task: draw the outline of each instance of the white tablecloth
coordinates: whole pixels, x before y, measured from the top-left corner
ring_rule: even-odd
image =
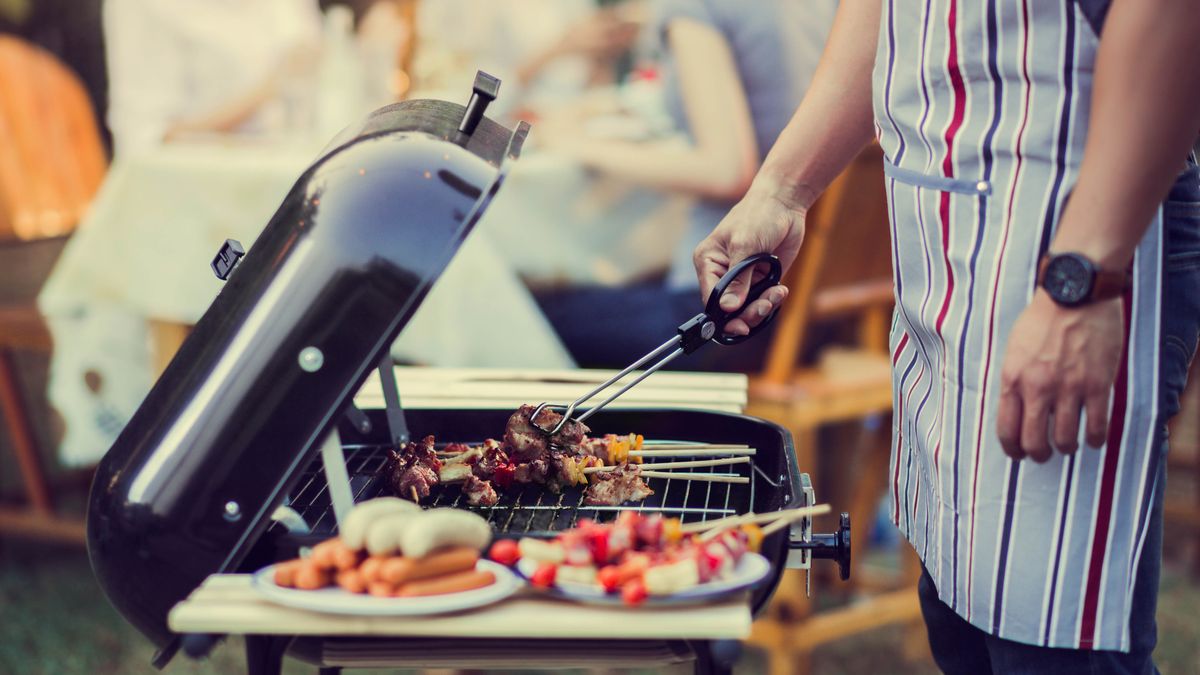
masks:
[[[236,238],[249,248],[302,171],[318,153],[320,146],[221,144],[174,144],[143,155],[115,161],[91,211],[67,246],[39,298],[40,310],[46,315],[55,342],[48,396],[67,424],[59,455],[68,466],[97,462],[136,409],[152,382],[147,325],[150,319],[192,324],[202,315],[221,286],[208,265],[225,238]],[[395,357],[423,364],[464,367],[488,366],[566,368],[574,364],[507,261],[488,238],[488,214],[445,271],[393,348]],[[508,327],[504,332],[477,329],[498,323]],[[538,211],[538,204],[525,203],[526,214]]]

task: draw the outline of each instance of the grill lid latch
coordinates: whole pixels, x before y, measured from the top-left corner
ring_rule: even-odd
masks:
[[[211,267],[217,278],[223,281],[227,280],[246,252],[242,244],[234,239],[226,239],[211,263]]]

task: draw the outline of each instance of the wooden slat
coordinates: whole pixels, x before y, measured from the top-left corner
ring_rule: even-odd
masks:
[[[83,546],[86,540],[85,524],[82,518],[70,519],[36,512],[26,509],[0,508],[0,533],[34,539],[73,544]]]
[[[508,637],[634,639],[743,639],[750,634],[751,619],[746,595],[713,606],[628,610],[622,607],[598,607],[527,597],[506,600],[489,607],[451,615],[418,617],[365,617],[324,614],[280,606],[260,598],[253,589],[248,575],[215,575],[169,612],[168,623],[172,630],[183,633],[399,636]]]
[[[395,372],[405,408],[458,407],[476,409],[503,409],[544,401],[566,404],[613,375],[617,371],[577,370],[563,371],[459,369],[398,367]],[[742,412],[747,402],[747,379],[742,375],[673,372],[658,373],[632,389],[611,405],[615,407],[662,407]],[[377,376],[372,374],[356,397],[356,404],[362,407],[380,407],[384,403]]]
[[[588,383],[597,384],[611,377],[620,371],[604,369],[518,369],[496,368],[440,368],[409,366],[397,366],[395,370],[398,381],[410,380],[476,382],[534,382],[557,383]],[[744,390],[748,383],[747,375],[736,373],[686,372],[682,371],[659,371],[643,384],[654,384],[665,387],[693,387],[732,390]]]

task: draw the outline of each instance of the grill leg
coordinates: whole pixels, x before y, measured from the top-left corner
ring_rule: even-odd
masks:
[[[733,671],[733,666],[740,656],[742,649],[741,642],[734,640],[706,640],[690,642],[690,645],[696,656],[694,671],[695,675],[730,675]]]
[[[245,635],[245,646],[248,675],[281,675],[283,658],[285,652],[294,637],[289,636],[266,635]]]

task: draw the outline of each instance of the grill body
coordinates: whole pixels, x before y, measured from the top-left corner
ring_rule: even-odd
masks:
[[[467,135],[458,130],[465,108],[448,102],[412,101],[383,108],[344,134],[303,174],[98,467],[90,498],[87,527],[90,562],[109,599],[126,618],[161,647],[172,639],[165,622],[168,610],[210,574],[238,569],[320,443],[331,432],[371,368],[377,364],[472,227],[503,179],[503,162],[517,154],[527,126],[514,133],[485,118]]]

